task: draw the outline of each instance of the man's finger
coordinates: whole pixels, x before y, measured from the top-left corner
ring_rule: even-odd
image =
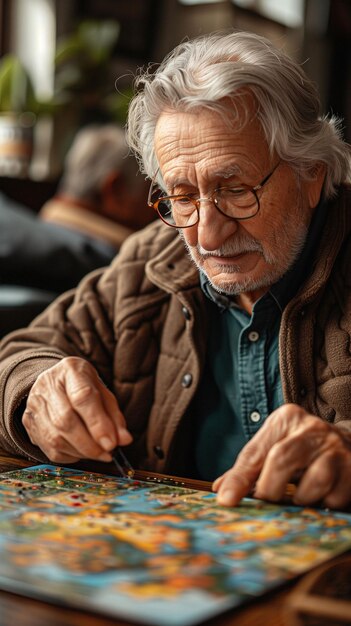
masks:
[[[323,500],[323,504],[327,507],[331,509],[338,509],[342,510],[350,506],[351,500],[351,483],[350,479],[351,467],[351,462],[342,467],[342,471],[339,472],[336,481],[333,486],[333,488]]]
[[[242,498],[250,493],[253,489],[262,467],[263,461],[262,453],[257,447],[253,439],[241,452],[234,466],[223,475],[219,480],[214,483],[213,487],[217,494],[218,503],[225,506],[235,506]]]
[[[99,445],[93,438],[85,426],[80,417],[69,405],[60,410],[57,406],[53,408],[49,405],[47,408],[49,420],[47,426],[49,443],[59,451],[73,454],[78,458],[98,459],[108,461],[112,460],[110,454]]]
[[[68,398],[73,408],[78,414],[94,441],[100,445],[105,451],[110,452],[117,444],[117,434],[112,420],[106,411],[102,399],[97,377],[69,370],[66,377],[65,385]]]
[[[302,475],[296,489],[293,500],[297,505],[306,505],[316,503],[321,501],[332,491],[337,480],[337,475],[339,472],[339,464],[332,454],[326,453],[313,461]]]
[[[305,412],[302,408],[292,404],[280,407],[268,418],[262,427],[246,445],[240,453],[234,466],[220,478],[220,482],[215,483],[214,487],[218,494],[218,502],[223,505],[232,506],[237,504],[241,498],[249,494],[255,488],[255,495],[259,496],[260,490],[256,491],[258,486],[257,481],[266,463],[269,454],[274,445],[284,439],[288,434],[290,429],[296,428]],[[282,480],[277,476],[278,483],[277,488],[281,496],[284,495],[288,480],[298,467],[294,467]]]
[[[314,444],[312,438],[306,437],[306,433],[297,433],[273,444],[268,452],[255,488],[255,495],[257,498],[275,501],[280,501],[285,494],[288,483],[294,481],[294,477],[301,474],[318,456],[320,452],[320,447]]]
[[[126,422],[124,417],[118,405],[118,403],[114,395],[101,383],[102,386],[101,391],[101,398],[106,412],[109,416],[116,430],[117,436],[117,445],[127,445],[131,443],[133,439],[132,436],[126,427]]]

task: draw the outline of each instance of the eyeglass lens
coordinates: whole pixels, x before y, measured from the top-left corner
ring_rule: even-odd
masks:
[[[258,201],[255,193],[251,188],[241,187],[239,188],[220,188],[207,200],[213,202],[218,210],[223,214],[234,219],[246,219],[255,215],[258,211]],[[198,213],[200,202],[206,199],[198,199],[188,196],[171,196],[169,197],[162,197],[155,201],[154,205],[163,221],[172,226],[183,228],[189,227],[195,225],[199,219]]]

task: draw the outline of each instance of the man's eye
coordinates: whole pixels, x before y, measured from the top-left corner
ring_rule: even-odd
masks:
[[[248,189],[240,187],[236,187],[234,188],[221,188],[216,191],[217,195],[221,197],[239,197],[247,193]]]
[[[178,197],[173,197],[172,202],[174,205],[181,206],[186,206],[190,204],[193,204],[192,199],[191,200],[190,196],[176,196]]]

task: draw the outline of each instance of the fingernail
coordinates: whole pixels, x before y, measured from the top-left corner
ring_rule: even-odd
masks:
[[[118,431],[119,437],[121,439],[123,439],[123,444],[126,445],[134,440],[131,434],[126,428],[122,427],[120,427]]]
[[[218,493],[217,498],[218,504],[226,506],[230,506],[234,504],[234,500],[232,491],[227,489],[227,490]]]
[[[112,461],[112,456],[106,452],[104,452],[99,456],[97,460],[105,462],[109,462]]]
[[[108,451],[112,450],[115,446],[115,444],[108,436],[104,436],[100,438],[99,442],[101,446],[104,450]]]

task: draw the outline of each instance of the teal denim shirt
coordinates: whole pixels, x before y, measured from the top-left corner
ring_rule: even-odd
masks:
[[[259,429],[269,414],[284,403],[279,368],[279,332],[282,313],[285,306],[296,293],[312,268],[315,248],[325,222],[326,206],[322,201],[315,211],[302,253],[289,271],[263,296],[254,305],[252,315],[239,308],[231,298],[214,290],[205,276],[200,272],[201,287],[208,298],[209,320],[209,334],[204,372],[195,399],[197,421],[195,455],[198,476],[205,480],[213,480],[232,466],[240,450]]]

